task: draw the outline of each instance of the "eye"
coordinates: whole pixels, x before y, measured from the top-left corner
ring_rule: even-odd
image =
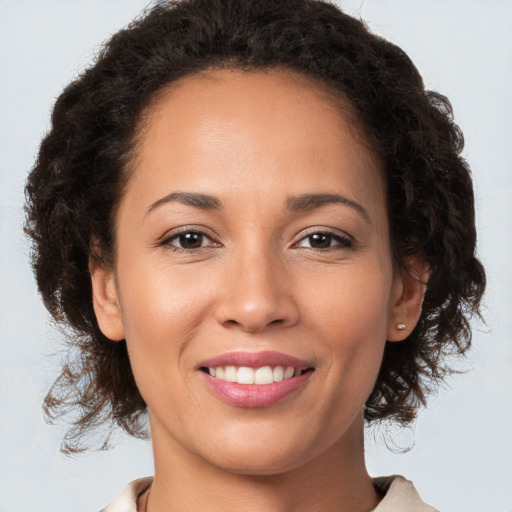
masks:
[[[188,229],[174,234],[164,239],[159,245],[168,246],[176,250],[195,250],[216,245],[211,238],[201,231],[192,230]]]
[[[180,248],[185,249],[194,249],[202,247],[207,243],[207,238],[204,234],[196,232],[186,232],[188,233],[183,233],[176,236],[171,241]]]
[[[333,249],[337,248],[341,249],[352,248],[352,241],[347,237],[329,232],[315,232],[309,234],[301,239],[295,246],[309,248],[318,250]]]

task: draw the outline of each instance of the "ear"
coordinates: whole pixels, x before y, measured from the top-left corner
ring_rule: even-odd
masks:
[[[392,341],[402,341],[411,333],[420,318],[423,300],[429,275],[429,266],[422,254],[415,254],[405,259],[403,267],[396,270],[395,281],[394,283],[387,328],[387,340]]]
[[[122,317],[122,313],[118,297],[115,275],[113,270],[105,267],[91,259],[89,262],[89,269],[91,277],[92,287],[93,305],[95,313],[100,329],[105,336],[111,340],[118,341],[125,339]]]

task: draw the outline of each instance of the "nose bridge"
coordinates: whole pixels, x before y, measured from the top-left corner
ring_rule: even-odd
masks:
[[[298,318],[298,312],[292,296],[286,264],[278,250],[272,247],[270,242],[263,242],[261,237],[255,237],[238,245],[233,251],[229,259],[227,282],[219,308],[219,321],[225,324],[236,325],[245,331],[254,332],[261,331],[271,324],[277,324],[288,326],[296,322]]]

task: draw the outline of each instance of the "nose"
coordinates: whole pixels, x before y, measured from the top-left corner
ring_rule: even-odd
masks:
[[[238,252],[226,265],[225,279],[222,288],[216,312],[218,322],[227,327],[237,327],[243,331],[253,333],[261,332],[272,327],[289,327],[297,323],[299,316],[298,308],[293,296],[293,288],[290,277],[290,273],[286,265],[278,255],[272,255],[270,251],[247,250]]]

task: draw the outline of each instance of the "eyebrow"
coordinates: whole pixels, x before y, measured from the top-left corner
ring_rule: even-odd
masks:
[[[358,203],[339,194],[322,193],[316,194],[305,194],[298,196],[291,196],[287,198],[286,205],[289,210],[294,211],[308,211],[316,209],[329,204],[341,204],[352,208],[362,215],[365,220],[370,223],[371,221],[367,210]],[[148,214],[160,206],[169,203],[176,202],[204,210],[220,210],[222,206],[221,202],[213,196],[199,193],[179,192],[172,192],[152,203],[145,214]]]
[[[167,203],[177,202],[203,210],[217,210],[221,209],[221,204],[219,200],[212,196],[199,193],[177,192],[173,192],[156,201],[150,205],[146,213],[147,214],[151,212],[160,206]]]
[[[365,220],[369,223],[371,222],[370,216],[365,208],[360,204],[341,195],[328,193],[321,193],[319,194],[306,194],[298,196],[292,196],[287,199],[287,208],[293,211],[307,211],[316,209],[328,204],[341,204],[352,208],[362,215]]]

